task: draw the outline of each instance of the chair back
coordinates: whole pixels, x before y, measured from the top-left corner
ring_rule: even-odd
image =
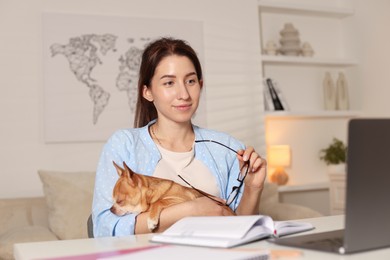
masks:
[[[93,224],[92,215],[89,215],[87,222],[87,226],[88,236],[90,238],[94,238],[93,229]]]

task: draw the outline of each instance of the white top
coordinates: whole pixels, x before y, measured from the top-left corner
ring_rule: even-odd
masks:
[[[209,194],[220,197],[220,192],[215,178],[209,169],[200,161],[195,158],[194,147],[188,152],[173,152],[168,150],[157,144],[157,146],[161,154],[161,159],[158,163],[154,172],[153,176],[157,177],[171,180],[184,186],[188,186],[183,180],[178,177],[178,175],[182,176],[186,181],[196,188],[201,190]]]

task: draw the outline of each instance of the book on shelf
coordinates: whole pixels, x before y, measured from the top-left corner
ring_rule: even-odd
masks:
[[[265,111],[274,111],[275,109],[275,107],[272,99],[271,94],[267,85],[264,80],[263,96],[264,98],[264,105]]]
[[[264,81],[264,95],[265,109],[266,111],[289,110],[289,107],[287,102],[278,84],[274,79],[270,78],[266,78]]]
[[[273,237],[278,237],[314,229],[312,224],[305,222],[283,221],[273,221],[271,217],[263,215],[251,215],[249,216],[212,216],[186,217],[178,221],[162,233],[154,235],[151,239],[152,242],[198,246],[228,248],[233,247],[262,239]]]

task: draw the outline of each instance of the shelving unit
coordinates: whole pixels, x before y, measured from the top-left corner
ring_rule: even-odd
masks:
[[[262,50],[261,54],[263,78],[270,77],[276,80],[290,109],[286,111],[265,111],[266,131],[266,145],[283,144],[291,145],[292,155],[292,166],[287,170],[294,182],[299,185],[303,185],[321,182],[329,182],[326,166],[319,158],[319,151],[324,147],[335,137],[345,141],[348,119],[360,116],[360,91],[356,77],[356,69],[359,63],[349,45],[347,39],[353,42],[345,28],[347,19],[353,19],[354,11],[351,7],[341,7],[344,0],[339,0],[338,6],[329,6],[335,2],[330,3],[326,1],[274,0],[258,0],[260,31]],[[293,23],[300,33],[301,44],[306,41],[311,44],[315,52],[313,57],[275,55],[264,54],[263,47],[270,39],[278,43],[280,37],[279,33],[285,23]],[[348,78],[350,96],[350,110],[325,110],[323,106],[323,79],[327,71],[331,72],[335,85],[339,71],[343,72]],[[301,4],[306,2],[311,4]],[[325,5],[315,5],[321,3]]]
[[[334,20],[338,20],[354,15],[354,10],[350,8],[338,7],[318,6],[307,4],[302,4],[294,3],[294,1],[284,2],[265,0],[258,0],[259,14],[261,19],[263,14],[271,14],[281,16],[309,17],[311,19],[319,19],[324,18]],[[358,65],[358,61],[356,59],[339,55],[328,56],[326,52],[322,54],[311,57],[296,56],[270,55],[262,54],[261,58],[263,66],[263,76],[268,77],[266,70],[268,66],[275,68],[276,66],[283,67],[289,66],[291,70],[304,67],[311,68],[319,68],[323,71],[341,69],[343,70]],[[302,107],[294,108],[294,106],[290,106],[292,111],[283,113],[283,118],[290,116],[295,117],[306,117],[312,117],[313,113],[317,117],[322,115],[326,118],[337,116],[341,117],[355,117],[359,110],[353,107],[354,111],[321,111],[320,107],[308,107],[308,111],[303,111]],[[266,21],[260,25],[261,32],[260,32],[262,44],[265,45],[265,41],[269,40],[262,34]],[[281,118],[279,112],[267,112],[266,116],[270,118]],[[312,86],[316,84],[319,89],[321,86],[321,80],[319,79],[314,83],[307,83]],[[337,54],[337,50],[332,50],[327,53],[333,51]],[[279,77],[285,76],[278,73]],[[292,100],[292,97],[286,99]],[[286,90],[281,92],[287,92]]]

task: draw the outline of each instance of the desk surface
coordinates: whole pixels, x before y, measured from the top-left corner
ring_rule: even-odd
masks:
[[[138,235],[123,237],[111,237],[91,239],[66,240],[42,242],[24,243],[15,244],[14,249],[14,253],[16,260],[38,259],[46,258],[88,254],[116,250],[133,248],[143,246],[150,245],[149,241],[151,234]],[[277,256],[277,259],[314,259],[318,260],[339,259],[390,259],[390,248],[366,252],[350,255],[340,255],[329,253],[324,253],[316,251],[297,249],[275,245],[265,240],[251,243],[238,247],[248,250],[270,250],[271,254]],[[303,221],[312,223],[315,227],[314,230],[306,232],[305,234],[314,233],[339,229],[344,228],[344,215],[330,216],[318,218],[306,219]],[[296,254],[300,255],[297,258]]]

